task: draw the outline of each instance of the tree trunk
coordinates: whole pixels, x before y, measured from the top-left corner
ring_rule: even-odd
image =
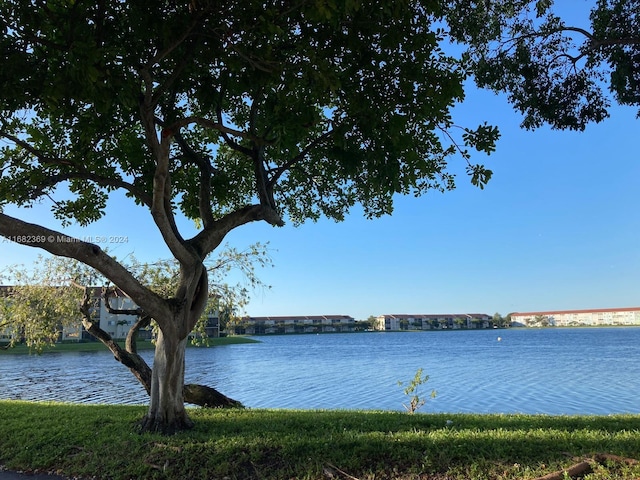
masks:
[[[142,431],[172,434],[192,427],[193,423],[188,416],[184,405],[183,388],[184,384],[186,339],[179,340],[172,335],[166,335],[161,331],[159,331],[156,344],[153,366],[149,409],[141,424]]]
[[[137,354],[136,342],[139,329],[148,326],[150,322],[150,317],[137,310],[119,310],[111,308],[108,299],[108,292],[104,292],[103,298],[108,311],[113,314],[139,315],[139,320],[131,327],[126,340],[126,348],[124,349],[93,321],[91,317],[92,298],[90,289],[86,286],[75,285],[83,290],[83,300],[80,307],[83,316],[82,321],[84,328],[93,336],[104,344],[113,354],[115,359],[127,367],[143,386],[148,394],[151,394],[152,371],[142,357]],[[244,408],[241,402],[230,398],[219,392],[215,389],[204,385],[191,384],[183,386],[183,396],[185,402],[209,408]]]

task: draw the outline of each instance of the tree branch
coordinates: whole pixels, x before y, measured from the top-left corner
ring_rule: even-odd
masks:
[[[640,44],[640,38],[625,38],[623,39],[610,39],[596,40],[592,41],[592,48],[597,48],[601,46],[618,45],[636,45]]]
[[[171,203],[171,183],[169,167],[169,148],[172,135],[163,135],[159,141],[156,130],[156,118],[154,114],[154,105],[151,98],[152,80],[148,71],[140,70],[146,86],[146,92],[140,106],[140,114],[146,137],[152,150],[156,166],[153,178],[153,195],[150,209],[153,218],[166,244],[175,258],[181,263],[188,265],[193,263],[196,259],[194,252],[186,248],[184,240],[177,229]]]
[[[530,33],[509,38],[507,41],[500,42],[501,47],[504,47],[508,50],[513,47],[507,47],[507,44],[516,44],[521,40],[539,37],[537,38],[545,39],[556,33],[569,32],[576,32],[581,34],[589,40],[589,50],[594,50],[602,46],[617,45],[635,45],[640,44],[640,37],[635,37],[616,39],[598,39],[590,32],[580,27],[562,26],[543,32],[535,31]],[[558,56],[565,56],[571,59],[575,59],[574,63],[584,56],[585,52],[579,56],[575,57],[565,54]]]
[[[177,142],[187,159],[199,169],[200,175],[199,209],[204,228],[210,226],[214,221],[211,205],[211,181],[214,170],[210,162],[195,151],[186,141],[182,135],[178,132],[175,136]]]
[[[206,304],[209,299],[209,286],[208,271],[202,264],[199,278],[197,282],[193,282],[193,296],[192,294],[193,301],[189,315],[188,322],[185,329],[186,331],[185,335],[188,335],[193,329],[199,320],[200,318],[200,313],[204,311]]]
[[[261,86],[256,93],[251,104],[249,116],[249,125],[248,130],[252,136],[256,136],[256,122],[258,111],[258,105],[263,97],[263,87]]]
[[[577,56],[573,56],[569,54],[565,53],[562,53],[555,56],[549,61],[548,66],[550,67],[554,65],[556,61],[557,61],[562,58],[568,59],[572,64],[575,72],[576,66],[576,64],[583,58],[587,55],[587,52],[584,52]]]
[[[9,140],[15,144],[19,146],[37,158],[41,163],[54,165],[77,166],[74,162],[60,158],[56,159],[52,159],[28,143],[11,134],[0,130],[0,136],[5,138]]]
[[[46,189],[68,180],[75,179],[83,179],[91,181],[101,186],[108,187],[113,187],[117,189],[124,189],[130,193],[143,204],[150,208],[152,198],[138,188],[131,184],[120,179],[111,177],[104,177],[92,173],[88,171],[80,171],[69,173],[59,174],[48,176],[46,180],[33,189],[29,195],[31,199],[35,199],[45,194]]]
[[[129,271],[108,255],[97,245],[89,243],[39,225],[28,223],[0,212],[0,235],[19,244],[40,248],[54,255],[75,259],[92,267],[118,286],[138,305],[155,318],[161,318],[166,309],[166,301],[152,291],[142,285]]]
[[[244,154],[250,157],[252,153],[250,149],[247,148],[240,145],[232,139],[229,136],[226,132],[220,132],[227,145],[233,150]],[[219,124],[223,124],[222,111],[219,106],[216,110],[217,119]]]
[[[201,117],[192,116],[183,118],[166,127],[163,130],[162,138],[172,136],[181,128],[192,124],[196,124],[206,128],[216,130],[223,134],[233,135],[233,136],[252,139],[252,136],[244,132],[227,127],[220,120],[217,122]]]
[[[559,28],[552,31],[552,33],[567,31],[572,31],[580,33],[586,37],[590,40],[594,42],[595,38],[592,33],[582,28],[576,27],[568,27],[562,26],[564,27],[559,27]]]
[[[188,61],[191,60],[192,55],[196,47],[188,48],[188,54],[182,58],[179,64],[174,68],[172,72],[169,76],[161,85],[157,87],[155,93],[152,98],[152,102],[155,104],[159,101],[161,97],[175,82],[177,80],[188,64]]]
[[[258,147],[254,149],[252,157],[254,165],[254,174],[256,185],[256,192],[261,204],[264,208],[265,212],[269,212],[270,218],[264,219],[275,226],[280,226],[285,225],[278,212],[273,194],[274,183],[269,180],[265,168],[264,147]]]
[[[552,33],[571,31],[580,33],[589,39],[589,49],[594,50],[602,46],[617,45],[633,45],[640,44],[640,37],[636,37],[615,39],[598,39],[590,32],[582,28],[576,27],[568,27],[564,26],[556,29],[551,32]],[[576,61],[584,56],[584,54],[577,57]]]
[[[166,58],[170,54],[187,39],[194,29],[199,23],[202,17],[202,12],[198,12],[195,17],[191,23],[183,33],[182,35],[177,38],[174,42],[170,44],[163,50],[157,53],[154,57],[149,60],[145,66],[145,69],[149,70]]]
[[[92,321],[91,314],[92,301],[91,288],[87,286],[82,286],[74,283],[74,286],[83,289],[83,299],[80,308],[82,315],[82,323],[84,328],[93,336],[106,346],[113,354],[115,359],[127,367],[143,386],[148,394],[150,395],[152,371],[146,362],[135,351],[129,352],[124,349],[106,332],[99,327],[96,323]]]
[[[270,186],[273,187],[282,174],[304,159],[311,151],[326,140],[332,135],[334,130],[332,129],[326,132],[312,141],[299,153],[294,157],[275,170],[269,181]]]
[[[107,312],[113,315],[122,315],[137,316],[139,317],[143,315],[143,310],[139,307],[135,309],[116,309],[111,307],[110,301],[110,297],[116,293],[116,289],[113,287],[109,288],[103,288],[102,291],[101,298],[103,299]]]
[[[151,322],[151,317],[147,315],[143,314],[138,319],[128,332],[127,337],[125,343],[125,347],[127,351],[133,354],[137,353],[137,341],[138,333],[140,329],[145,328],[149,326]]]
[[[129,331],[124,349],[106,332],[93,322],[91,316],[91,288],[73,283],[77,287],[83,289],[83,300],[80,306],[83,328],[102,343],[113,353],[115,359],[127,367],[145,389],[149,396],[151,389],[152,370],[141,356],[137,354],[137,350],[135,342],[139,329],[149,325],[151,317],[143,314]],[[184,400],[189,403],[212,408],[244,408],[241,403],[226,396],[211,387],[194,384],[188,384],[183,387]]]
[[[271,223],[267,218],[269,214],[262,205],[255,204],[243,207],[227,214],[213,223],[210,228],[205,228],[194,237],[186,242],[200,252],[203,257],[207,255],[220,245],[227,234],[236,227],[255,221],[265,220]]]
[[[71,167],[76,171],[70,172],[60,173],[48,176],[44,182],[40,182],[32,191],[30,197],[34,199],[44,194],[44,190],[49,187],[53,187],[59,183],[72,179],[84,179],[92,181],[99,185],[117,188],[126,190],[141,202],[150,208],[151,204],[151,197],[135,186],[117,177],[105,177],[94,173],[85,168],[84,165],[80,165],[70,160],[50,157],[17,137],[1,130],[0,135],[5,138],[24,149],[38,159],[41,164],[55,166]]]

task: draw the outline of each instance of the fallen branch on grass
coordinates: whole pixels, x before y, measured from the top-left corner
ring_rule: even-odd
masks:
[[[533,480],[563,480],[568,477],[571,478],[583,476],[593,471],[592,466],[595,462],[604,466],[609,460],[611,462],[624,463],[628,465],[635,465],[639,463],[638,460],[618,456],[610,454],[596,454],[591,458],[583,460],[565,469],[550,473],[546,475],[539,477]]]
[[[323,467],[323,473],[327,478],[332,479],[340,479],[342,478],[350,480],[359,480],[358,478],[354,477],[343,471],[334,465],[330,464],[331,463],[326,463]]]

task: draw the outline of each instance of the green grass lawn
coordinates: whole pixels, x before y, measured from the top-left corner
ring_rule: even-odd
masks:
[[[136,424],[145,412],[144,406],[98,406],[0,401],[0,463],[11,469],[55,471],[66,475],[102,479],[329,479],[532,479],[570,466],[597,453],[606,453],[640,459],[640,415],[574,416],[406,414],[401,412],[359,411],[225,410],[194,409],[190,412],[197,425],[193,430],[170,437],[136,433]],[[640,479],[640,466],[613,462],[603,466],[596,464],[586,479]]]

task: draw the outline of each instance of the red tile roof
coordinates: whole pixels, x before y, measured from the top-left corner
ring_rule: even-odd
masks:
[[[573,310],[540,311],[538,312],[514,312],[510,315],[525,316],[549,315],[558,314],[569,314],[592,313],[619,312],[625,312],[640,311],[640,307],[631,307],[627,308],[615,308],[595,309]]]
[[[274,316],[256,317],[248,316],[243,319],[249,319],[255,321],[267,321],[271,320],[275,321],[296,320],[308,320],[337,319],[352,319],[352,317],[347,315],[327,315],[307,316],[301,315],[303,316]]]
[[[449,313],[445,314],[391,314],[381,315],[384,317],[389,317],[401,319],[416,318],[432,318],[436,319],[441,318],[465,318],[469,317],[474,318],[492,318],[490,315],[477,313],[458,313],[454,314]]]

